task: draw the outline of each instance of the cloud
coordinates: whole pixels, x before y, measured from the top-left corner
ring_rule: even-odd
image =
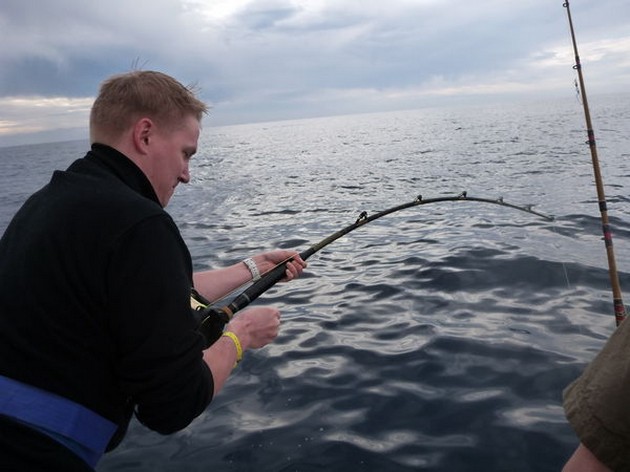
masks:
[[[0,108],[0,146],[7,136],[35,127],[85,126],[83,112],[75,109],[93,100],[99,84],[106,76],[131,69],[134,65],[168,72],[185,83],[198,82],[203,98],[213,105],[213,123],[241,122],[412,107],[443,98],[501,96],[559,91],[574,79],[566,13],[561,2],[485,0],[466,2],[451,0],[253,0],[153,0],[89,2],[78,0],[4,0],[0,5],[0,28],[4,45],[0,52],[0,99],[12,106]],[[593,90],[621,90],[628,81],[630,5],[625,0],[573,1],[571,5],[587,79]]]

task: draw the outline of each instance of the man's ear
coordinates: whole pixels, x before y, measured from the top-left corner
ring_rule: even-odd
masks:
[[[147,154],[149,145],[154,133],[155,129],[155,125],[150,119],[145,117],[138,120],[134,126],[133,131],[133,141],[135,149],[141,154]]]

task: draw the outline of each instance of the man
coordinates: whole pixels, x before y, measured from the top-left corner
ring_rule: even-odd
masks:
[[[184,428],[200,414],[221,388],[244,350],[265,346],[278,335],[279,310],[269,307],[252,308],[235,315],[218,341],[206,349],[191,311],[190,300],[192,288],[211,301],[291,257],[285,280],[298,276],[306,265],[294,251],[273,251],[223,269],[193,274],[190,255],[171,217],[164,210],[179,182],[189,182],[189,162],[197,149],[201,118],[208,108],[191,91],[167,75],[149,71],[137,71],[109,78],[102,85],[90,115],[91,150],[63,172],[56,171],[47,185],[30,197],[14,217],[0,241],[0,469],[5,470],[92,470],[104,451],[116,447],[124,435],[132,412],[146,426],[165,435]]]
[[[580,439],[580,444],[563,469],[563,472],[588,472],[629,471],[630,467],[630,360],[628,349],[630,341],[630,323],[627,319],[618,326],[602,349],[577,380],[566,388],[564,394],[564,408],[568,419]]]

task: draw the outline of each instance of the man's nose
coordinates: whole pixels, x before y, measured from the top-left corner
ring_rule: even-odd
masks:
[[[190,180],[189,166],[187,165],[186,165],[183,170],[179,178],[180,182],[184,183],[188,183]]]

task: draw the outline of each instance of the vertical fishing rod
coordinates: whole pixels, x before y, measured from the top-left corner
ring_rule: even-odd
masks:
[[[575,64],[573,67],[577,72],[586,122],[588,139],[587,143],[590,148],[598,198],[605,244],[607,254],[609,270],[609,274],[613,295],[614,310],[617,326],[625,319],[626,315],[625,308],[623,303],[616,265],[613,246],[612,235],[608,219],[607,206],[599,163],[594,132],[592,126],[590,113],[585,88],[582,70],[568,0],[566,0],[563,5],[567,11],[568,18],[573,48],[575,56]]]

